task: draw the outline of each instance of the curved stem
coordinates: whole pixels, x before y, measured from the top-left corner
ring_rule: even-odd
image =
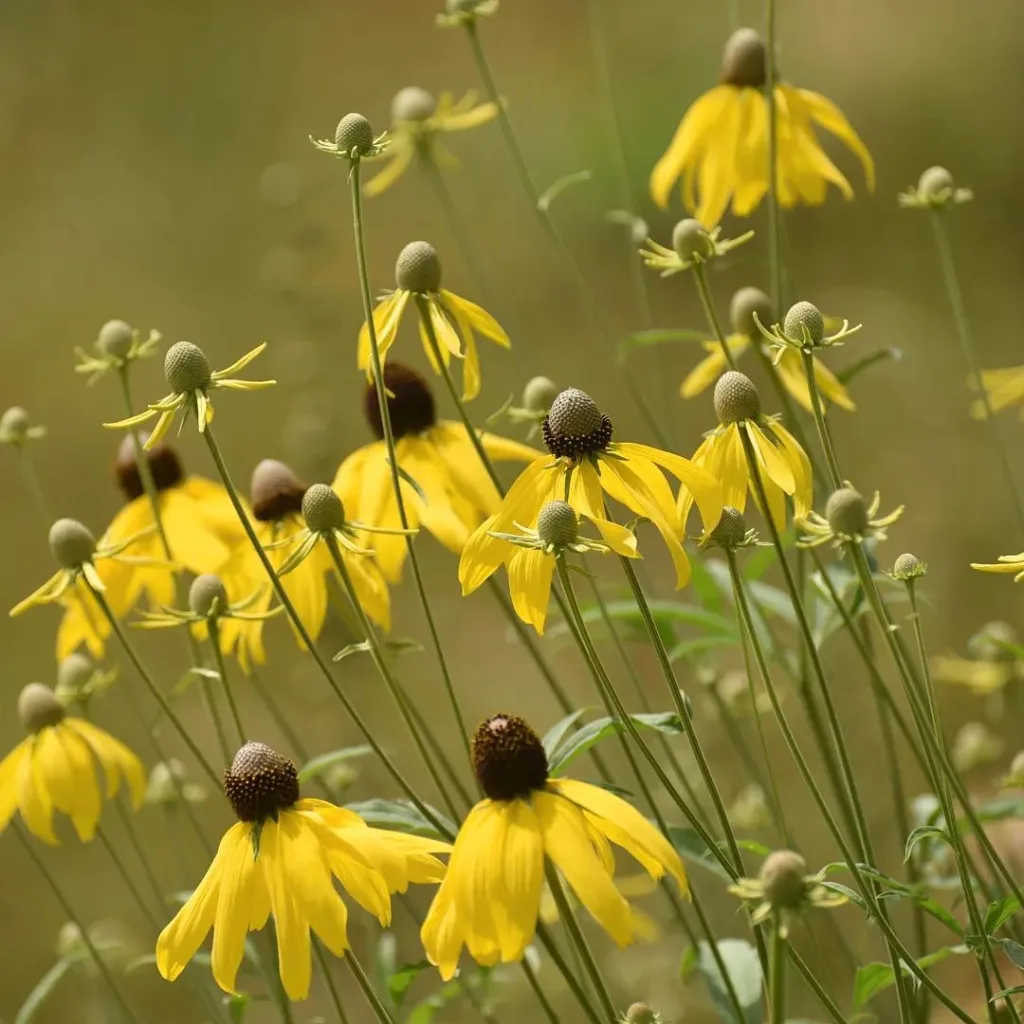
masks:
[[[207,622],[210,645],[213,651],[215,662],[225,697],[236,732],[239,746],[244,746],[246,742],[246,734],[234,696],[229,683],[225,661],[221,648],[219,627],[215,618],[210,618]]]
[[[297,756],[304,762],[310,759],[309,751],[295,730],[292,728],[264,682],[255,666],[250,665],[248,678],[250,683],[273,720]]]
[[[536,997],[549,1024],[560,1024],[560,1019],[551,1004],[539,983],[535,973],[525,958],[520,966],[530,986]]]
[[[839,469],[830,433],[825,422],[824,404],[819,394],[814,369],[814,356],[810,351],[800,350],[816,427],[821,446],[824,452],[833,490],[843,487],[843,479]]]
[[[590,1024],[606,1024],[594,1008],[585,989],[565,959],[547,928],[543,923],[538,923],[537,935],[545,950],[559,971],[571,992],[587,1018]]]
[[[16,456],[25,485],[43,521],[43,525],[47,528],[54,522],[53,516],[34,467],[34,463],[26,447],[27,442],[15,445]]]
[[[318,939],[313,938],[312,947],[332,1005],[339,1024],[349,1024],[341,999],[330,970],[330,965]]]
[[[698,261],[693,266],[693,275],[699,297],[707,320],[720,346],[723,355],[730,369],[735,370],[737,366],[735,358],[728,345],[727,340],[717,313],[715,309],[714,302],[707,276],[706,263]]]
[[[376,993],[364,970],[351,949],[347,949],[344,958],[371,1008],[379,1024],[395,1024],[394,1019]]]

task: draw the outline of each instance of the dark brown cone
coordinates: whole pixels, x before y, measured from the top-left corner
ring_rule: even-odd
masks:
[[[303,498],[306,488],[289,466],[277,460],[265,459],[259,462],[253,472],[250,485],[250,496],[254,517],[260,522],[274,522],[301,511]]]
[[[161,442],[145,453],[157,492],[164,491],[181,483],[185,476],[182,464],[174,449]],[[114,469],[115,479],[127,502],[132,501],[144,494],[144,488],[136,462],[134,440],[128,433],[122,440],[118,448]],[[144,443],[147,435],[140,433],[139,442]]]
[[[485,795],[490,799],[504,801],[529,797],[531,793],[542,789],[547,781],[548,765],[547,756],[540,739],[524,720],[515,716],[500,714],[488,719],[477,728],[472,741],[472,755],[475,774]]]
[[[417,372],[399,363],[389,362],[384,367],[383,375],[386,388],[394,397],[387,397],[388,411],[395,439],[422,433],[436,424],[435,403],[428,384]],[[384,433],[375,385],[370,384],[364,393],[364,415],[377,440],[383,439]]]
[[[237,751],[230,767],[224,771],[225,792],[239,821],[261,823],[269,819],[276,820],[280,812],[293,806],[299,799],[299,782],[295,764],[277,753],[267,745],[259,742],[248,742]]]

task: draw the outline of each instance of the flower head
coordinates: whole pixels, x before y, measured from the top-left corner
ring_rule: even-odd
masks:
[[[94,346],[94,352],[90,353],[79,347],[75,349],[78,361],[75,367],[76,372],[90,375],[87,383],[91,385],[110,370],[122,370],[132,362],[152,356],[156,351],[162,336],[158,331],[151,329],[145,339],[139,330],[119,318],[107,322],[101,327]]]
[[[104,692],[111,687],[118,677],[117,667],[107,670],[98,665],[86,655],[76,651],[63,658],[58,664],[55,691],[57,697],[65,707],[75,702],[86,706],[91,698]]]
[[[775,354],[773,361],[777,362],[785,350],[790,349],[810,354],[819,349],[843,344],[845,339],[859,331],[862,325],[850,326],[846,319],[837,330],[828,334],[826,319],[815,305],[807,301],[799,301],[788,309],[783,322],[768,328],[755,313],[755,321]]]
[[[889,574],[893,579],[903,582],[912,582],[926,574],[929,566],[912,553],[903,553],[895,560],[893,568]]]
[[[1015,679],[1024,678],[1024,659],[1021,654],[1020,637],[1013,625],[996,620],[983,626],[966,642],[967,657],[949,653],[931,658],[931,665],[935,678],[941,681],[967,687],[975,694],[986,695],[1000,691]]]
[[[353,112],[347,114],[338,122],[333,140],[309,138],[316,149],[352,163],[381,155],[391,143],[385,132],[375,137],[371,123],[361,114]]]
[[[103,797],[97,779],[97,771],[104,777],[106,799],[115,799],[123,781],[127,785],[134,807],[140,806],[145,790],[145,776],[141,762],[129,749],[104,731],[82,719],[68,716],[53,691],[39,683],[30,683],[22,689],[18,702],[18,713],[27,735],[0,763],[0,831],[6,827],[17,810],[29,830],[44,842],[58,844],[53,827],[53,816],[55,809],[69,816],[80,840],[89,842],[95,834],[101,813]]]
[[[675,476],[698,506],[706,529],[712,529],[721,515],[722,497],[718,480],[705,469],[678,455],[631,442],[613,442],[613,424],[588,394],[571,387],[557,395],[543,424],[543,437],[551,457],[541,457],[527,466],[506,494],[500,508],[474,532],[464,548],[458,572],[464,596],[479,587],[509,556],[509,541],[501,539],[519,525],[535,526],[542,506],[554,500],[562,500],[595,525],[605,545],[623,555],[632,535],[610,519],[605,509],[605,495],[652,522],[667,545],[675,567],[678,587],[684,586],[690,575],[689,561],[682,545],[683,526],[663,469]]]
[[[47,429],[41,425],[33,425],[29,413],[23,408],[19,406],[13,406],[6,409],[0,417],[0,443],[7,444],[20,448],[28,441],[41,439],[47,435]]]
[[[387,405],[394,434],[402,498],[409,528],[424,527],[452,552],[460,554],[471,532],[500,507],[502,498],[475,451],[472,441],[462,423],[437,419],[434,400],[428,384],[418,373],[399,363],[388,362],[384,369],[384,381],[388,394]],[[355,520],[371,526],[397,530],[401,525],[392,483],[376,390],[371,384],[364,392],[364,415],[376,440],[352,453],[340,466],[332,486]],[[363,544],[371,547],[387,581],[399,581],[407,552],[406,540],[399,533],[363,537]],[[539,455],[535,448],[480,430],[477,436],[491,461],[531,461]]]
[[[667,207],[673,186],[682,178],[684,204],[704,225],[718,225],[731,201],[734,215],[750,216],[769,188],[765,44],[756,31],[741,27],[725,43],[721,83],[701,96],[686,112],[668,148],[650,176],[650,195],[661,208]],[[861,161],[869,190],[874,189],[874,165],[870,154],[838,107],[823,96],[778,80],[772,87],[777,116],[777,175],[779,202],[787,208],[800,204],[817,205],[825,201],[828,183],[837,186],[846,199],[854,198],[850,183],[821,148],[814,129],[815,124],[839,137]]]
[[[497,321],[483,308],[441,287],[442,269],[436,250],[428,242],[416,241],[404,246],[396,263],[396,289],[388,294],[377,304],[372,314],[378,350],[382,364],[395,340],[404,314],[411,300],[420,310],[420,336],[427,357],[436,374],[443,372],[439,360],[447,367],[453,357],[463,360],[463,399],[468,401],[478,396],[481,384],[479,357],[476,345],[476,332],[506,348],[510,347],[509,338]],[[363,323],[358,336],[358,364],[372,384],[373,365],[369,324]]]
[[[800,524],[805,535],[798,541],[802,547],[814,547],[831,541],[836,547],[846,543],[863,543],[866,539],[885,540],[887,528],[898,520],[905,507],[899,506],[886,516],[878,517],[877,513],[880,505],[880,495],[876,491],[870,504],[847,482],[843,487],[833,492],[827,500],[824,515],[811,510]]]
[[[824,873],[808,874],[806,862],[801,855],[789,850],[778,850],[766,856],[757,879],[743,878],[729,888],[730,892],[755,905],[751,915],[752,922],[757,925],[773,915],[777,916],[785,936],[793,916],[813,907],[828,908],[839,906],[847,902],[847,897],[822,885]]]
[[[983,572],[994,573],[1014,574],[1014,582],[1021,582],[1024,578],[1024,552],[1015,554],[999,556],[997,563],[970,563],[972,568]]]
[[[768,501],[768,513],[779,530],[784,529],[786,521],[786,496],[792,498],[795,518],[800,521],[810,512],[812,498],[811,468],[807,455],[777,417],[762,415],[759,395],[752,381],[739,371],[728,371],[719,378],[714,391],[714,407],[720,425],[707,434],[693,457],[693,463],[720,481],[724,503],[741,513],[745,511],[748,488],[758,502],[756,483],[751,474],[744,441],[745,437],[756,459],[762,484]],[[678,500],[680,514],[684,522],[693,504],[692,495],[682,488]]]
[[[146,804],[172,808],[182,802],[193,804],[200,803],[207,799],[207,793],[204,787],[188,780],[186,766],[177,759],[172,758],[167,761],[156,762],[150,772],[144,800]]]
[[[141,413],[119,421],[103,424],[109,428],[128,428],[139,425],[158,415],[157,423],[144,444],[147,451],[159,443],[170,427],[179,411],[183,413],[182,426],[190,414],[196,417],[200,434],[213,421],[214,409],[208,393],[215,389],[254,390],[266,388],[276,384],[274,380],[250,381],[233,378],[233,374],[241,371],[266,348],[266,343],[261,344],[223,370],[212,371],[204,351],[190,342],[181,341],[171,346],[166,353],[164,367],[166,381],[171,388],[171,393]]]
[[[436,18],[437,26],[445,28],[463,26],[472,27],[478,18],[493,16],[499,8],[499,0],[445,0],[445,13],[439,13]]]
[[[425,919],[420,935],[427,954],[446,980],[454,976],[463,946],[482,965],[520,961],[536,930],[547,859],[561,875],[580,903],[621,947],[639,938],[635,912],[615,884],[609,841],[629,852],[655,880],[671,873],[685,893],[688,881],[679,855],[655,827],[628,803],[604,789],[574,780],[549,778],[547,758],[539,738],[522,719],[501,713],[485,721],[474,734],[472,749],[475,774],[486,797],[470,811],[456,838],[448,872]]]
[[[952,174],[943,166],[933,166],[926,169],[920,176],[916,186],[912,186],[898,197],[900,205],[907,208],[942,210],[950,206],[960,205],[973,199],[973,192],[968,188],[957,187]]]
[[[733,239],[720,239],[720,227],[706,228],[695,219],[685,219],[677,223],[673,231],[671,249],[647,238],[647,248],[640,248],[640,254],[646,266],[661,271],[660,276],[664,278],[724,255],[753,237],[753,230]]]
[[[164,979],[176,980],[212,928],[214,935],[211,963],[214,979],[226,992],[234,992],[248,931],[262,929],[273,913],[281,981],[290,1000],[308,996],[311,974],[310,930],[338,957],[348,948],[347,909],[332,883],[336,878],[350,897],[387,927],[391,917],[391,893],[404,892],[410,883],[437,882],[444,876],[444,865],[432,854],[449,850],[447,843],[368,827],[357,814],[321,800],[301,798],[296,766],[263,743],[249,742],[238,751],[224,776],[225,792],[238,820],[224,835],[210,868],[180,911],[159,936],[156,948],[157,966]]]
[[[723,506],[721,517],[713,529],[704,532],[698,543],[701,549],[716,547],[726,550],[735,550],[740,547],[750,546],[757,543],[756,530],[748,529],[743,512],[731,506]]]

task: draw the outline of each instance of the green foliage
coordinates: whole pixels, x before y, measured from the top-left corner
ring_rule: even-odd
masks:
[[[405,800],[371,799],[347,804],[347,808],[357,814],[372,826],[439,839],[444,838],[431,822],[410,802]],[[431,811],[442,824],[454,834],[457,830],[456,825],[442,813],[431,807]]]
[[[337,764],[362,757],[372,753],[372,748],[368,745],[358,745],[350,747],[341,748],[311,758],[299,769],[299,782],[306,782],[316,778],[326,770]]]
[[[738,939],[723,939],[716,942],[716,946],[743,1013],[742,1019],[738,1019],[721,971],[708,942],[703,941],[699,943],[698,967],[705,980],[712,1003],[719,1017],[728,1024],[760,1024],[764,1020],[762,997],[763,978],[757,951],[749,941]]]
[[[589,723],[563,738],[549,754],[549,774],[554,777],[562,774],[571,762],[603,740],[613,735],[624,733],[627,729],[624,723],[616,719],[604,717]],[[639,729],[659,732],[668,735],[681,735],[684,730],[683,723],[675,712],[633,714],[628,717]]]

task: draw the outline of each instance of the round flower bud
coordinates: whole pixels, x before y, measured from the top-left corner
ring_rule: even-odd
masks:
[[[171,346],[166,353],[164,367],[165,377],[168,384],[175,393],[179,394],[207,388],[211,384],[212,372],[205,353],[195,344],[185,341],[180,341]]]
[[[767,328],[771,326],[775,317],[774,309],[770,297],[760,289],[748,286],[740,289],[734,293],[730,305],[730,319],[734,332],[752,338],[758,337],[760,332],[754,318],[755,313],[763,326]]]
[[[994,662],[1015,662],[1018,656],[1004,644],[1019,645],[1020,639],[1014,627],[1004,621],[993,621],[982,626],[967,642],[967,650],[969,655],[976,660]]]
[[[127,322],[117,319],[106,322],[100,329],[97,341],[97,347],[102,354],[111,358],[124,359],[128,354],[134,342],[134,330]]]
[[[555,397],[542,426],[545,443],[551,453],[557,457],[576,458],[605,449],[612,438],[612,424],[588,394],[576,388],[570,388],[562,391]]]
[[[546,543],[562,547],[575,543],[579,535],[579,521],[575,510],[565,501],[557,500],[546,503],[541,509],[538,516],[537,529],[540,539]]]
[[[917,188],[919,193],[929,198],[936,198],[945,192],[950,191],[954,188],[954,180],[952,174],[945,168],[941,166],[934,166],[925,170],[920,176]]]
[[[861,494],[852,488],[844,487],[833,492],[826,502],[825,517],[833,533],[838,536],[854,537],[863,535],[868,529],[869,524],[867,506]]]
[[[30,418],[28,413],[24,408],[17,406],[11,406],[0,417],[0,437],[11,441],[20,442],[25,440],[30,424]]]
[[[672,244],[675,251],[683,261],[691,262],[696,258],[706,259],[713,254],[713,243],[707,231],[701,223],[694,219],[688,218],[677,223],[673,230],[672,237]]]
[[[302,514],[308,528],[315,533],[328,533],[333,530],[342,529],[345,524],[345,511],[341,500],[328,484],[312,484],[305,492],[302,502]]]
[[[419,293],[435,292],[441,287],[442,269],[436,250],[430,243],[423,241],[414,241],[404,247],[397,258],[395,273],[397,289]]]
[[[744,514],[732,506],[725,506],[722,510],[721,518],[710,534],[710,540],[719,547],[727,549],[732,549],[742,544],[746,537],[747,529]]]
[[[52,690],[40,683],[30,683],[23,688],[18,698],[17,708],[19,717],[25,732],[36,734],[44,728],[54,726],[61,722],[65,716],[65,710]]]
[[[793,305],[786,314],[783,327],[783,333],[788,337],[802,344],[806,343],[813,346],[820,344],[824,337],[824,319],[819,309],[810,302],[800,301]]]
[[[722,374],[716,383],[713,398],[714,410],[721,424],[726,424],[756,418],[760,415],[761,409],[759,395],[753,382],[743,373],[730,370]]]
[[[348,113],[339,121],[335,135],[335,143],[339,151],[348,154],[355,152],[357,156],[366,156],[372,151],[374,140],[373,130],[371,124],[363,115],[356,113]]]
[[[49,542],[53,555],[62,568],[69,570],[77,570],[84,564],[91,561],[96,551],[96,542],[92,533],[79,521],[68,518],[62,518],[53,523],[49,532]]]
[[[780,850],[770,853],[763,863],[759,875],[764,891],[765,898],[775,909],[796,909],[800,906],[805,890],[805,878],[807,874],[807,866],[803,857],[794,851],[786,850]]]
[[[402,89],[395,95],[392,101],[392,117],[397,121],[423,122],[430,118],[436,111],[436,100],[432,94],[419,86],[410,86]]]
[[[522,401],[525,408],[536,413],[548,413],[560,390],[548,377],[538,376],[531,379],[524,388]]]
[[[658,1015],[648,1004],[641,1002],[637,1002],[630,1005],[626,1013],[625,1019],[628,1024],[659,1024],[659,1019]]]
[[[766,81],[766,49],[764,41],[756,30],[749,28],[740,28],[735,31],[727,41],[723,51],[722,78],[724,83],[739,87],[763,88]]]
[[[79,694],[95,673],[96,669],[94,664],[89,657],[79,652],[74,652],[63,659],[59,662],[57,672],[57,691],[60,693]]]
[[[198,575],[190,586],[188,597],[188,605],[193,614],[206,618],[222,614],[227,609],[229,602],[225,585],[217,575],[210,573]]]
[[[927,566],[915,555],[911,553],[904,553],[899,556],[894,563],[892,575],[899,580],[911,580],[924,575],[927,571]]]

